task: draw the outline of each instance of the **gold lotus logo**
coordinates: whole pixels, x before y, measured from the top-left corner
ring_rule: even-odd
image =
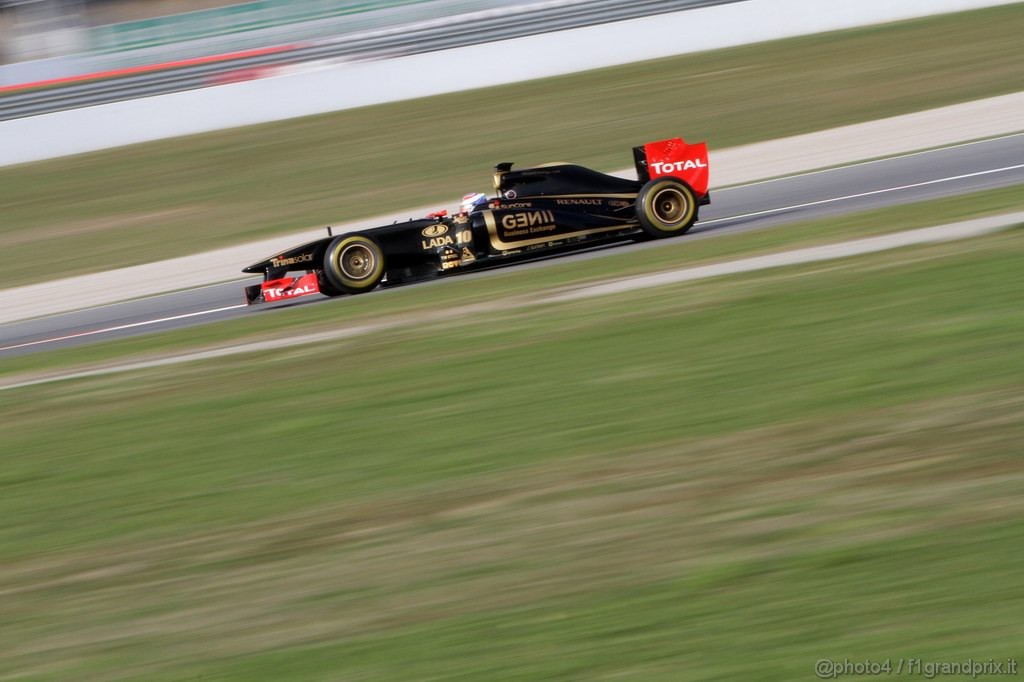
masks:
[[[448,226],[444,224],[436,224],[428,226],[422,230],[422,236],[430,238],[437,237],[446,234],[448,231]]]

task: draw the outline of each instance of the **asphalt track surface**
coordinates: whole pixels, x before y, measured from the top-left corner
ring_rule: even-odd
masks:
[[[702,208],[701,219],[683,239],[693,240],[882,207],[929,200],[1013,185],[1024,185],[1024,133],[897,157],[712,191],[712,205]],[[0,359],[21,355],[182,328],[252,315],[264,315],[268,329],[274,327],[274,307],[305,305],[345,305],[346,298],[313,297],[271,305],[246,307],[243,302],[242,286],[260,281],[258,277],[30,320],[0,325]],[[509,267],[524,270],[582,258],[613,257],[617,252],[662,247],[666,241],[608,246],[512,266],[503,266],[456,276],[459,281],[485,277]],[[453,278],[448,277],[407,286],[442,286]],[[364,296],[384,296],[401,287],[380,289]]]

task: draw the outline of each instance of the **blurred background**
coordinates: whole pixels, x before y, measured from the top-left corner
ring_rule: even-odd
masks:
[[[235,78],[258,77],[261,67],[315,61],[369,59],[408,54],[625,19],[704,5],[725,4],[725,0],[648,0],[632,3],[603,0],[390,0],[353,1],[307,0],[254,0],[246,3],[220,0],[8,0],[0,6],[0,85],[14,85],[142,66],[153,66],[220,55],[215,64],[176,70],[174,78],[138,77],[118,82],[119,98],[172,91],[221,82],[234,71]],[[97,103],[97,98],[83,98],[80,103]],[[109,92],[104,101],[116,99]]]
[[[1024,277],[1024,3],[971,0],[254,0],[0,0],[0,680],[563,680],[815,679],[817,660],[840,663],[817,677],[853,677],[844,660],[926,664],[970,660],[1007,666],[1021,656],[1024,450]],[[676,136],[709,143],[713,200],[687,237],[628,244],[332,300],[310,297],[274,308],[242,305],[241,267],[326,231],[390,224],[490,187],[493,164],[571,161],[611,173],[629,169],[631,146]],[[1000,223],[957,241],[901,242],[910,231],[981,219]],[[660,277],[749,259],[780,266],[668,283]],[[820,246],[833,260],[781,266],[778,255]],[[841,249],[868,237],[904,246],[854,256]],[[640,281],[657,286],[572,298],[607,284]]]

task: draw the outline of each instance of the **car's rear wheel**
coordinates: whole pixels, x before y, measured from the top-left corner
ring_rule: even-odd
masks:
[[[696,221],[698,214],[698,202],[695,194],[689,186],[675,178],[665,177],[650,181],[641,188],[636,201],[636,215],[643,232],[651,238],[664,238],[685,234]]]
[[[372,290],[379,284],[385,274],[385,259],[381,247],[372,239],[364,235],[355,234],[338,236],[329,244],[324,256],[324,275],[329,285],[338,293],[353,294],[364,293]],[[338,295],[325,291],[326,295]]]

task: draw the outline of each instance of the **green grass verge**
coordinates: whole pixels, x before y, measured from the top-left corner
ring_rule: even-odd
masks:
[[[517,266],[485,278],[458,276],[434,286],[412,286],[390,291],[385,295],[339,299],[329,304],[283,309],[235,321],[191,327],[184,330],[12,358],[0,363],[0,377],[125,361],[129,357],[143,358],[180,353],[184,348],[204,349],[286,335],[292,337],[349,326],[420,315],[425,311],[449,310],[548,293],[556,288],[654,272],[801,247],[954,222],[977,217],[1024,210],[1024,188],[1016,186],[918,203],[891,207],[772,228],[705,238],[691,237],[658,243],[657,247],[629,252],[611,249],[594,259],[554,264],[538,269]]]
[[[661,288],[564,305],[517,310],[339,343],[0,393],[1,592],[0,673],[59,679],[662,679],[811,678],[815,659],[914,656],[945,660],[1002,658],[1019,654],[1021,585],[1024,406],[1021,356],[1024,230],[989,237]]]
[[[563,158],[606,169],[628,167],[630,145],[679,134],[720,148],[930,108],[1024,89],[1024,44],[1019,38],[1024,21],[1024,5],[1018,5],[647,62],[562,77],[367,108],[118,149],[0,170],[0,247],[5,255],[5,284],[11,285],[178,256],[301,228],[379,214],[489,187],[489,169],[497,161],[540,162]]]

